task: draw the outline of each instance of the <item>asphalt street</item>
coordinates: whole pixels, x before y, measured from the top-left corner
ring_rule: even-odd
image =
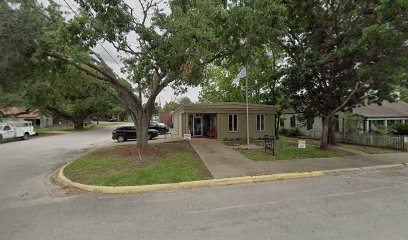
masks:
[[[261,183],[136,194],[111,195],[81,192],[62,188],[52,182],[52,177],[63,164],[97,147],[117,144],[110,139],[112,127],[90,131],[70,133],[22,141],[11,142],[0,145],[0,239],[10,240],[15,239],[215,239],[357,239],[388,239],[408,239],[408,168],[358,172],[312,178]]]

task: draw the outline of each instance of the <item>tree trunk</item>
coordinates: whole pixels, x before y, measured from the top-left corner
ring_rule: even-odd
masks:
[[[332,117],[330,122],[329,123],[328,132],[329,130],[328,135],[328,144],[331,145],[335,145],[337,144],[335,132],[335,119]]]
[[[80,130],[84,128],[84,119],[80,118],[82,119],[75,119],[73,120],[74,124],[74,128],[78,130]]]
[[[326,117],[322,119],[322,134],[321,138],[320,149],[326,150],[328,146],[328,142],[329,126],[330,125],[329,122],[330,121],[329,117]]]
[[[137,147],[140,148],[146,148],[148,145],[148,140],[149,138],[148,133],[148,129],[151,117],[147,115],[143,114],[137,116],[137,122],[135,125],[137,133]]]

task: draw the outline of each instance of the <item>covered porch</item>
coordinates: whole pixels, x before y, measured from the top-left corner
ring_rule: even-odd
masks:
[[[386,129],[391,126],[395,124],[408,124],[408,118],[365,118],[363,124],[363,132],[369,133],[369,132],[377,130],[382,127],[383,127]]]
[[[188,121],[188,130],[192,137],[202,137],[217,138],[217,114],[213,113],[190,113],[187,115]]]

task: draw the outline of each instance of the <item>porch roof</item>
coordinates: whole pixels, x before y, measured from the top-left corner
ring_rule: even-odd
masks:
[[[368,118],[388,118],[386,119],[395,118],[408,118],[408,103],[406,103],[402,101],[391,103],[387,101],[383,101],[381,105],[376,104],[372,104],[358,107],[353,110],[354,113],[362,116]]]
[[[188,104],[184,105],[179,108],[174,112],[175,114],[180,113],[246,113],[246,103],[226,102],[221,103],[202,103]],[[256,104],[248,104],[248,108],[250,113],[271,114],[276,114],[276,107],[272,105]]]

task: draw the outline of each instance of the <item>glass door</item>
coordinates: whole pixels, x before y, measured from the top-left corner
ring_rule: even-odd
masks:
[[[202,116],[194,116],[193,119],[193,136],[203,136],[203,120]]]

